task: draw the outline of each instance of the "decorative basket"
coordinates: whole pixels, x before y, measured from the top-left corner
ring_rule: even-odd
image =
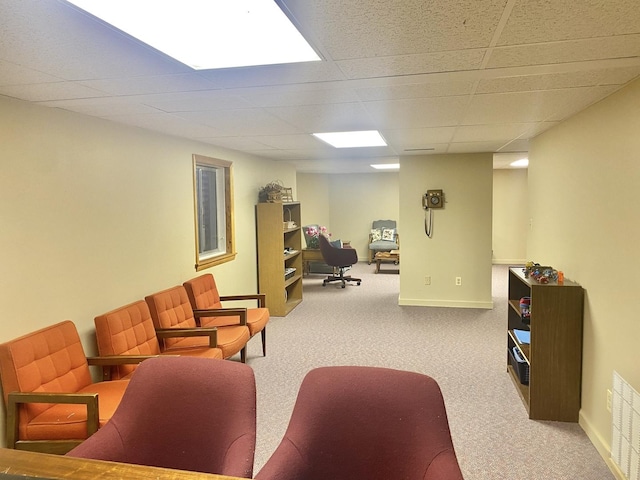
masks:
[[[259,202],[264,203],[282,203],[282,193],[284,188],[282,184],[278,181],[272,182],[261,188],[259,192]]]
[[[296,228],[296,224],[293,220],[292,222],[292,217],[291,210],[285,207],[284,211],[285,215],[284,216],[283,227],[285,230],[290,229]]]
[[[521,383],[525,385],[529,385],[529,365],[520,355],[517,349],[517,347],[513,347],[512,350],[508,350],[509,358],[511,365],[514,369]]]

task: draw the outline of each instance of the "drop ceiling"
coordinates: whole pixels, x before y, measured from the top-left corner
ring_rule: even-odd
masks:
[[[396,161],[400,155],[488,152],[513,159],[528,151],[528,140],[616,91],[640,75],[640,9],[636,0],[283,0],[278,2],[322,58],[321,62],[195,71],[58,0],[0,0],[0,95],[203,142],[265,158],[295,164],[297,171],[329,173],[371,171],[369,164]],[[388,147],[337,150],[312,137],[310,133],[378,129],[388,142]]]

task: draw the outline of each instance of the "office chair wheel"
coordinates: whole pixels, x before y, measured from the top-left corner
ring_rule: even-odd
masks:
[[[344,289],[346,285],[344,283],[340,286]]]
[[[326,281],[323,281],[323,282],[322,286],[325,287],[326,287]]]
[[[358,280],[357,285],[360,286],[361,282],[359,281]]]

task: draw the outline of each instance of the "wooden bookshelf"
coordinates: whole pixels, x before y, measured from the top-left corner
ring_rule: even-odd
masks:
[[[525,277],[522,268],[509,268],[509,277],[507,345],[507,369],[528,412],[531,419],[577,422],[581,403],[581,381],[583,318],[583,289],[577,283],[565,280],[561,285],[556,282],[541,284],[532,279]],[[513,347],[517,348],[529,367],[529,384],[525,385],[520,380],[517,373],[510,363],[509,354]],[[519,304],[520,297],[531,296],[530,315],[530,325],[526,325],[522,322]],[[513,329],[530,330],[531,339],[529,345],[519,343]]]
[[[285,316],[302,301],[302,233],[300,225],[301,217],[300,203],[296,202],[288,203],[260,203],[256,205],[256,211],[258,267],[258,282],[259,292],[266,294],[266,305],[272,316]],[[285,277],[286,268],[295,268],[295,272],[291,275]],[[285,228],[286,221],[293,221],[296,226],[292,228]]]

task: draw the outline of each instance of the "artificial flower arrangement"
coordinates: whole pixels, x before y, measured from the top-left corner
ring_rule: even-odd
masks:
[[[307,244],[307,248],[314,249],[319,249],[319,235],[331,236],[331,233],[328,233],[326,226],[317,226],[308,226],[305,230],[305,236]]]

